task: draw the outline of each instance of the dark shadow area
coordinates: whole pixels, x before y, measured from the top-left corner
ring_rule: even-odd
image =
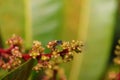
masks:
[[[0,48],[3,48],[3,44],[1,43],[3,43],[1,33],[1,26],[0,28]]]
[[[109,63],[112,63],[113,59],[115,56],[114,52],[115,48],[118,43],[118,41],[120,38],[120,0],[118,0],[118,8],[116,14],[116,21],[114,29],[113,37],[112,40],[113,38],[112,43],[113,41],[111,49],[111,53],[109,61]]]

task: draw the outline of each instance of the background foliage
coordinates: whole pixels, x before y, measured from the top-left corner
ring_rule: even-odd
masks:
[[[99,80],[103,78],[110,58],[111,58],[112,47],[114,47],[114,45],[113,41],[117,41],[120,37],[119,33],[120,29],[119,21],[120,17],[119,0],[67,0],[0,0],[0,47],[6,47],[4,43],[12,34],[16,34],[21,36],[25,41],[25,45],[26,49],[30,48],[33,40],[37,40],[41,41],[44,45],[48,42],[52,40],[65,40],[70,41],[74,39],[77,40],[82,40],[85,44],[85,48],[83,53],[79,55],[75,56],[74,61],[71,62],[73,63],[64,64],[60,65],[65,68],[66,75],[68,80]],[[12,76],[19,75],[20,78],[22,76],[21,72],[19,72],[22,67],[26,67],[29,65],[33,66],[28,62],[26,62],[15,70],[11,72],[9,72],[1,70],[0,74],[0,78],[4,77],[3,80],[13,80],[9,77]],[[30,80],[37,80],[38,78],[39,72],[38,74],[32,71],[28,77],[26,73],[27,78],[23,78],[23,80],[29,79]],[[30,71],[25,68],[23,71],[29,72]]]

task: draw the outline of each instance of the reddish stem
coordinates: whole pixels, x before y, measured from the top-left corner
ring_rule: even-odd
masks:
[[[11,47],[5,50],[1,48],[0,49],[0,54],[3,53],[9,54],[10,52],[14,47],[15,46],[11,46]]]
[[[30,59],[32,57],[28,54],[22,54],[22,58],[26,61]]]
[[[5,49],[0,48],[0,55],[4,55],[11,54],[11,50],[16,46],[12,45],[12,46],[9,47],[11,48]],[[22,54],[22,58],[26,61],[30,59],[32,57],[28,54]],[[50,58],[51,58],[52,54],[50,53],[47,54],[43,53],[42,54],[37,56],[37,60],[38,59],[42,56],[46,56]],[[68,50],[66,49],[64,50],[59,53],[62,57],[67,53],[68,53]]]
[[[120,71],[117,75],[117,80],[120,80]]]
[[[50,58],[51,58],[52,54],[50,53],[46,54],[42,54],[42,56],[46,56]]]

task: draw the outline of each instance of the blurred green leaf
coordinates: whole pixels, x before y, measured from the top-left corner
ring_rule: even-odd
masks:
[[[57,0],[59,1],[53,0],[50,1],[46,0],[32,0],[31,2],[32,6],[31,4],[32,10],[32,18],[33,34],[33,38],[37,40],[39,40],[45,44],[49,41],[56,39],[60,39],[60,37],[59,37],[62,32],[60,32],[61,30],[62,22],[63,22],[62,18],[63,18],[62,14],[62,10],[63,6],[62,0]]]
[[[110,1],[106,0],[103,1],[99,0],[93,0],[91,3],[91,8],[90,21],[88,31],[88,37],[87,37],[85,53],[83,57],[83,61],[81,67],[79,77],[80,80],[100,80],[100,79],[102,76],[104,71],[107,66],[108,58],[109,60],[111,46],[113,34],[114,26],[115,15],[114,17],[116,10],[116,1],[114,0],[108,0]]]
[[[1,80],[3,76],[4,76],[9,72],[1,69],[0,70],[0,80]]]
[[[27,80],[29,76],[33,66],[33,61],[35,60],[31,59],[33,60],[29,60],[21,65],[15,69],[11,71],[4,76],[2,76],[4,77],[0,79],[3,80]]]
[[[25,8],[24,8],[25,6],[23,0],[16,0],[18,1],[14,0],[9,0],[3,1],[5,0],[0,0],[0,30],[1,28],[0,32],[1,30],[0,34],[1,32],[1,36],[3,40],[3,41],[7,40],[12,34],[16,34],[19,35],[24,38],[25,37],[25,33],[24,29],[25,25],[25,17],[24,13],[25,14],[24,12]],[[2,43],[4,44],[4,42]]]

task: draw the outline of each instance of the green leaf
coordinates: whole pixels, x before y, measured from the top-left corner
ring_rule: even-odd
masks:
[[[15,69],[11,71],[4,76],[3,77],[1,80],[27,80],[29,76],[32,69],[33,63],[34,60],[32,59],[33,60],[29,60],[21,65]]]
[[[31,17],[31,13],[30,15],[31,11],[30,11],[31,9],[30,4],[29,2],[31,1],[25,0],[26,1],[22,0],[10,0],[12,1],[6,0],[8,1],[0,1],[0,11],[1,9],[0,14],[0,18],[1,16],[0,23],[0,27],[1,31],[0,29],[1,33],[0,31],[2,38],[2,40],[5,41],[10,37],[11,37],[11,35],[15,34],[20,36],[25,40],[25,44],[26,48],[30,48],[32,43],[32,28]]]
[[[0,80],[3,79],[1,78],[9,72],[1,69],[0,70]]]
[[[83,58],[82,60],[82,64],[80,66],[80,70],[79,68],[80,73],[78,77],[79,77],[79,80],[100,80],[100,79],[104,73],[104,71],[107,66],[108,58],[109,60],[111,46],[113,34],[114,26],[115,15],[116,9],[116,1],[114,0],[103,0],[105,1],[101,0],[92,0],[91,5],[90,4],[91,8],[90,8],[91,12],[89,22],[88,32],[86,44],[85,48],[85,52],[82,58]],[[81,60],[80,58],[79,62]]]
[[[25,25],[25,17],[24,13],[25,15],[24,9],[25,11],[24,4],[23,0],[16,0],[18,1],[14,0],[10,0],[12,1],[6,0],[7,1],[1,0],[0,1],[0,27],[1,31],[0,29],[1,33],[0,31],[3,41],[7,40],[12,34],[16,34],[19,35],[24,38],[25,36],[24,32],[25,33],[24,29]]]
[[[60,39],[59,35],[63,32],[59,32],[61,31],[62,21],[63,23],[62,17],[63,19],[62,13],[62,9],[63,5],[62,0],[57,0],[59,1],[53,0],[50,1],[46,0],[33,0],[31,1],[32,7],[31,5],[32,9],[32,18],[33,34],[33,38],[37,40],[39,40],[44,44],[45,44],[49,41],[56,39]]]

